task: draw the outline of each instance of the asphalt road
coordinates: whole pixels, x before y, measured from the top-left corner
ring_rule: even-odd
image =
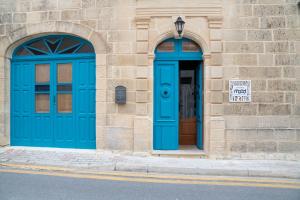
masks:
[[[157,183],[138,182],[109,180],[103,180],[80,178],[74,178],[70,177],[35,174],[12,173],[0,172],[0,199],[3,200],[86,200],[151,200],[155,199],[164,200],[236,200],[300,200],[300,189],[290,189],[274,188],[258,187],[236,186],[230,186],[225,184],[221,185],[183,184]]]

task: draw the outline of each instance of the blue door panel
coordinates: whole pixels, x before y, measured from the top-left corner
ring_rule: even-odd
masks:
[[[178,148],[178,126],[174,126],[174,124],[173,124],[168,125],[170,126],[166,125],[160,128],[162,128],[162,150],[177,150]]]
[[[178,128],[173,125],[174,124],[170,124],[168,125],[165,124],[161,125],[156,125],[155,128],[154,140],[154,144],[153,148],[156,150],[174,150],[178,149]]]
[[[164,100],[163,98],[160,102],[159,107],[159,116],[161,119],[165,118],[170,120],[171,119],[175,120],[174,117],[175,117],[174,114],[173,106],[173,102],[169,100]]]
[[[88,77],[89,83],[88,81],[89,87],[94,88],[95,88],[96,81],[96,77],[95,73],[91,73],[94,71],[96,71],[96,66],[94,61],[91,60],[87,62],[87,64],[89,67],[89,79]]]
[[[95,120],[95,89],[96,77],[94,71],[96,70],[95,66],[95,62],[90,60],[82,60],[78,62],[78,74],[76,83],[77,93],[79,94],[77,97],[78,102],[76,108],[78,112],[77,120],[79,123],[77,124],[79,132],[79,137],[78,142],[80,146],[90,146],[90,148],[95,148],[95,130],[96,125]],[[86,127],[85,129],[81,127]]]
[[[21,87],[29,89],[33,87],[32,82],[33,84],[33,81],[31,77],[31,76],[34,71],[34,69],[33,69],[31,64],[26,64],[21,67],[22,68],[22,72],[20,73],[23,73],[18,75],[21,76],[22,81],[22,85]]]
[[[13,54],[11,72],[11,145],[38,146],[60,147],[83,148],[95,148],[95,56],[93,46],[88,42],[76,37],[65,35],[51,35],[38,38],[28,41],[16,48]],[[71,63],[73,67],[72,70],[72,83],[57,83],[57,63]],[[79,133],[78,121],[79,117],[79,82],[87,87],[83,88],[85,97],[82,101],[83,107],[80,112],[94,120],[88,120],[81,125],[80,129],[84,134],[80,140],[89,141],[89,143],[80,143],[78,135]],[[48,83],[35,83],[35,64],[50,64],[50,79]],[[68,113],[58,112],[57,100],[57,94],[67,93],[72,94],[72,112]],[[36,101],[35,103],[36,93],[49,94],[49,112],[41,112],[37,113],[35,110]],[[73,91],[58,89],[56,88],[70,88],[70,84]],[[76,49],[71,50],[72,43],[78,46]],[[37,41],[41,45],[34,47]],[[58,46],[53,45],[53,39]],[[72,41],[71,43],[63,41]],[[29,50],[34,48],[34,51]],[[47,85],[49,89],[40,89],[47,88]]]
[[[11,98],[11,102],[14,102],[11,106],[11,117],[12,115],[11,123],[16,124],[16,126],[12,130],[11,138],[12,136],[12,142],[11,140],[12,145],[31,145],[32,123],[32,116],[30,111],[33,105],[32,100],[32,95],[33,88],[31,76],[33,72],[32,65],[27,62],[22,63],[12,63],[12,68],[16,68],[18,70],[11,73],[11,79],[13,84],[11,84],[11,89],[12,93]],[[18,83],[13,83],[15,79]]]
[[[89,102],[93,102],[92,101],[94,102],[87,105],[89,105],[89,116],[91,116],[95,117],[96,110],[95,103],[96,97],[96,93],[95,89],[90,89],[89,91],[89,95],[88,95],[90,99],[89,98]]]
[[[154,113],[154,149],[159,150],[167,150],[165,149],[173,150],[178,149],[178,114],[179,110],[178,103],[178,66],[178,62],[170,61],[156,61],[155,64],[154,74],[155,80],[154,91],[154,106],[155,104]]]
[[[23,103],[22,105],[23,113],[27,115],[30,115],[31,114],[31,110],[33,107],[33,103],[32,103],[34,99],[33,98],[31,91],[32,90],[25,90],[27,91],[23,91],[22,94],[22,99]]]
[[[95,130],[95,117],[89,117],[91,118],[85,117],[80,117],[79,120],[79,124],[78,122],[79,128],[79,136],[78,145],[81,146],[90,146],[91,148],[95,148],[95,143],[92,141],[95,141],[95,134],[90,134],[93,133]],[[89,123],[88,129],[84,128],[84,126],[82,125]]]
[[[96,148],[95,109],[95,65],[94,58],[84,58],[86,59],[60,60],[47,61],[49,60],[39,61],[34,60],[28,62],[23,60],[12,62],[11,81],[11,145],[22,146],[60,147],[67,148]],[[56,75],[57,71],[56,67],[58,63],[72,63],[73,68],[72,93],[72,113],[59,113],[57,109],[57,96],[58,92],[56,89],[57,84]],[[45,63],[50,64],[50,113],[35,113],[35,65]]]
[[[55,121],[56,122],[54,134],[55,140],[55,146],[60,147],[76,147],[75,139],[74,135],[76,132],[73,126],[73,117],[71,116],[58,116]]]
[[[89,119],[86,117],[79,117],[78,120],[78,137],[79,141],[84,141],[88,139],[86,136],[87,131],[86,130],[85,126],[83,126],[89,122]]]
[[[89,90],[87,89],[80,89],[78,92],[78,112],[81,114],[86,114],[86,113],[89,109],[89,104],[87,104],[87,103],[89,99]]]
[[[96,138],[96,134],[91,134],[94,133],[95,133],[96,129],[96,125],[95,127],[96,121],[96,117],[91,115],[89,118],[89,124],[90,122],[89,130],[90,128],[89,132],[88,139],[90,143],[90,144],[94,145],[96,144],[92,144],[94,140],[95,142]]]
[[[179,146],[179,129],[178,131],[179,123],[179,62],[184,60],[197,61],[201,61],[203,53],[198,45],[198,50],[183,50],[184,42],[191,42],[191,40],[186,38],[178,39],[171,38],[162,42],[170,42],[174,44],[169,46],[169,48],[174,47],[173,50],[163,50],[163,48],[158,48],[155,50],[154,73],[154,121],[153,148],[156,150],[177,150]],[[197,128],[197,147],[203,150],[202,122],[203,124],[202,113],[202,66],[200,66],[196,73],[197,73],[196,80],[197,81],[196,85],[198,93],[196,102]]]
[[[24,91],[23,91],[19,89],[20,90],[14,90],[14,92],[13,101],[12,101],[14,106],[13,113],[17,115],[19,115],[23,114],[23,106],[21,105],[25,104],[21,101],[19,100],[23,98],[23,95]]]
[[[62,143],[63,143],[65,140],[67,144],[69,142],[73,139],[72,135],[73,130],[74,131],[72,126],[73,124],[73,117],[71,116],[57,116],[55,120],[56,126],[55,124],[55,129],[54,133],[55,141]]]
[[[162,62],[158,62],[158,66],[164,66],[165,64],[165,67],[158,67],[159,75],[160,75],[159,78],[161,84],[173,85],[172,84],[173,78],[175,74],[174,75],[174,70],[172,70],[173,67],[168,64],[169,62],[166,63]]]
[[[52,145],[53,140],[51,130],[51,117],[49,116],[45,116],[39,115],[41,116],[35,116],[33,121],[35,122],[31,124],[33,128],[32,133],[32,145],[37,146],[52,146],[53,144]]]
[[[12,135],[12,139],[11,143],[14,145],[24,145],[24,146],[32,144],[30,139],[31,135],[30,136],[31,129],[30,124],[31,120],[30,117],[22,116],[17,116],[14,118],[14,122],[18,128]],[[26,123],[27,121],[27,125]],[[20,127],[22,128],[19,128]]]
[[[54,105],[53,117],[54,119],[54,130],[55,146],[60,147],[70,148],[71,147],[76,147],[76,131],[74,119],[74,115],[76,115],[76,110],[74,110],[74,106],[77,102],[74,102],[74,96],[76,95],[74,92],[74,76],[76,72],[76,64],[74,61],[68,60],[57,60],[54,64],[52,72],[53,74],[54,95],[55,95],[56,102]],[[72,82],[69,84],[72,84],[72,91],[64,92],[58,91],[57,89],[57,85],[59,85],[57,78],[59,64],[72,64]],[[65,94],[72,95],[72,110],[69,112],[59,112],[58,107],[58,99],[59,95],[63,95]],[[70,83],[65,83],[68,84]]]
[[[203,67],[202,63],[200,63],[196,71],[196,86],[197,90],[196,97],[196,112],[197,130],[197,146],[199,149],[203,149],[203,119],[202,114],[203,106],[202,101],[203,103],[203,93],[202,95],[203,87],[203,78],[202,80],[203,74]]]

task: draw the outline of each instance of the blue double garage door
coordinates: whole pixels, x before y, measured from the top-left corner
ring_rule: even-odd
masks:
[[[94,58],[74,58],[70,59],[56,59],[32,60],[28,61],[24,60],[20,60],[12,61],[11,80],[11,145],[20,146],[61,147],[66,148],[85,148],[92,149],[96,148],[95,135],[95,63]]]

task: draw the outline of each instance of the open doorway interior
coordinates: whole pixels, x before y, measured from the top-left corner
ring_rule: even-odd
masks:
[[[179,66],[180,74],[179,72],[180,79],[179,96],[180,94],[179,103],[179,114],[180,118],[179,123],[179,145],[184,148],[188,144],[191,148],[194,147],[196,148],[197,140],[197,81],[198,81],[196,77],[197,69],[199,66],[199,61],[180,61]]]

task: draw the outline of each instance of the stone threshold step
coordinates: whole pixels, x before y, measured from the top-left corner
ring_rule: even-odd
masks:
[[[174,157],[191,158],[207,158],[207,155],[205,151],[201,150],[180,149],[178,150],[154,150],[151,152],[152,156],[167,157]]]

